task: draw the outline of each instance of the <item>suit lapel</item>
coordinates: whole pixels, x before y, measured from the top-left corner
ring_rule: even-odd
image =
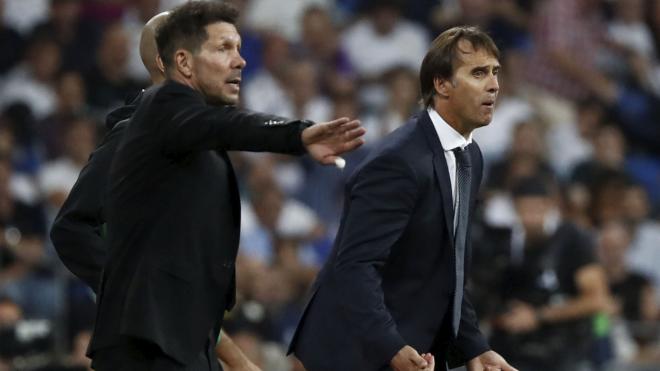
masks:
[[[433,155],[434,174],[438,183],[442,198],[442,203],[445,221],[448,232],[450,236],[454,235],[453,221],[454,215],[451,184],[447,164],[442,146],[432,122],[427,111],[422,111],[418,120],[418,124],[422,129],[425,137]],[[451,242],[453,246],[453,238],[450,238]]]

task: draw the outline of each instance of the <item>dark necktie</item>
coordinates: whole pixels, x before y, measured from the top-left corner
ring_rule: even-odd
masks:
[[[458,148],[453,151],[455,155],[457,172],[456,176],[458,205],[455,211],[455,217],[457,221],[454,238],[455,252],[455,284],[452,319],[452,329],[456,337],[460,325],[461,313],[461,307],[463,298],[465,269],[464,268],[464,260],[466,248],[467,230],[469,218],[469,202],[471,179],[471,160],[468,147],[462,150]]]

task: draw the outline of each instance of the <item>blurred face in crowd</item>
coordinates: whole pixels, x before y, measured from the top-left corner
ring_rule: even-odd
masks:
[[[30,46],[28,52],[28,61],[35,78],[40,81],[49,82],[53,80],[60,66],[61,58],[61,53],[58,45],[54,41],[48,40],[41,40]]]
[[[241,74],[246,62],[240,54],[241,38],[235,26],[226,22],[218,22],[206,26],[208,38],[192,56],[187,71],[194,86],[205,96],[206,100],[210,103],[236,105],[239,101]],[[176,59],[181,57],[181,51],[177,51]]]
[[[0,302],[0,329],[3,329],[15,326],[22,318],[22,312],[19,306],[11,301],[4,300]]]
[[[577,119],[579,134],[584,138],[592,138],[596,131],[598,127],[602,122],[605,113],[602,106],[595,103],[585,105],[578,110],[578,115]]]
[[[611,168],[619,168],[623,163],[625,155],[625,142],[623,136],[619,130],[613,126],[605,126],[599,130],[596,136],[595,145],[595,157],[597,161]]]
[[[67,133],[65,145],[67,154],[76,162],[82,164],[86,163],[90,153],[94,150],[95,142],[95,130],[94,123],[91,121],[83,119],[71,123],[71,127]]]
[[[532,122],[523,122],[516,126],[513,137],[512,144],[512,152],[517,155],[535,157],[540,157],[544,149],[544,142],[542,133],[540,127],[540,125]]]
[[[651,203],[648,197],[646,190],[640,186],[631,186],[626,188],[623,199],[623,211],[627,220],[636,223],[640,222],[647,218],[650,212],[649,206]]]
[[[598,251],[601,259],[606,268],[612,266],[616,266],[624,262],[625,253],[631,241],[630,235],[624,226],[618,222],[609,222],[604,225],[601,230],[598,237]]]
[[[110,79],[123,75],[125,71],[125,67],[128,61],[129,51],[129,41],[127,33],[119,23],[108,27],[104,33],[98,52],[99,63],[102,71],[106,73]]]
[[[79,16],[81,8],[80,0],[61,0],[57,1],[53,1],[51,9],[51,17],[58,25],[62,25],[66,26],[70,25],[75,24]]]
[[[496,57],[481,49],[475,50],[468,40],[463,39],[458,42],[458,56],[451,79],[435,78],[434,83],[436,92],[435,105],[436,111],[443,113],[443,117],[462,135],[467,135],[475,129],[489,124],[493,117],[495,104],[499,90],[498,77],[500,65]],[[440,107],[441,103],[444,107]]]
[[[312,99],[317,95],[318,77],[315,65],[310,61],[299,61],[294,63],[290,66],[288,75],[289,77],[288,85],[293,101],[296,106],[302,106]]]
[[[275,32],[271,32],[264,35],[264,47],[262,52],[263,64],[266,69],[277,77],[281,76],[282,71],[289,65],[290,59],[289,57],[290,53],[290,47],[288,41],[281,35]]]
[[[324,10],[319,8],[315,8],[306,12],[303,18],[302,27],[303,31],[302,36],[305,46],[318,56],[325,58],[329,58],[334,51],[336,36],[336,31],[328,13]]]
[[[592,208],[593,218],[597,224],[601,224],[620,219],[625,217],[623,207],[625,191],[625,184],[619,179],[606,179],[599,183],[595,190],[593,192],[593,197]]]
[[[416,75],[411,71],[405,70],[401,70],[394,73],[389,80],[389,86],[390,100],[391,104],[402,105],[400,106],[412,109],[416,106],[419,99],[419,88]]]
[[[531,237],[540,236],[544,235],[544,226],[547,214],[554,208],[554,203],[550,197],[542,196],[533,196],[529,195],[516,197],[514,201],[519,220],[525,230],[526,234]]]
[[[81,110],[85,103],[85,97],[86,95],[84,83],[81,75],[76,72],[68,72],[60,76],[58,83],[57,90],[60,109],[68,113],[74,113]]]
[[[372,14],[373,24],[375,29],[378,34],[384,35],[389,34],[394,28],[399,18],[399,11],[396,7],[392,6],[379,6],[373,10]]]
[[[277,188],[273,187],[264,188],[266,187],[256,190],[253,199],[253,207],[256,215],[260,223],[265,227],[273,231],[276,229],[281,211],[284,203],[284,199],[282,193]]]

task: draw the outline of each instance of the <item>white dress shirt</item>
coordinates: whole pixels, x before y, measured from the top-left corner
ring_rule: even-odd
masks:
[[[457,208],[457,197],[456,172],[457,172],[455,155],[452,151],[457,148],[464,149],[468,144],[472,143],[472,133],[466,138],[449,125],[433,108],[429,107],[427,111],[442,145],[449,174],[452,191],[452,198],[455,212]]]

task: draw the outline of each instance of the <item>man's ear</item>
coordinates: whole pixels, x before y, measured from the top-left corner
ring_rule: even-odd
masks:
[[[433,81],[434,83],[434,87],[435,93],[441,97],[446,98],[450,96],[453,88],[453,84],[452,84],[451,80],[439,77],[435,77]]]
[[[165,67],[161,57],[159,56],[161,55],[157,55],[156,58],[156,65],[159,71],[163,74],[165,74]]]
[[[192,54],[188,51],[184,49],[179,49],[175,52],[174,59],[175,67],[183,76],[187,78],[191,78],[193,73],[193,66],[194,62],[193,61]]]

